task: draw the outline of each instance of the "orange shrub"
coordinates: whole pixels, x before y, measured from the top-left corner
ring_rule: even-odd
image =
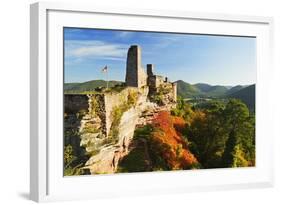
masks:
[[[173,123],[176,130],[176,131],[181,132],[185,129],[186,125],[186,123],[184,119],[180,117],[174,116],[173,117]]]
[[[185,125],[185,121],[180,117],[175,117],[171,116],[169,112],[163,111],[157,114],[153,122],[154,131],[152,133],[152,142],[156,150],[166,162],[170,169],[189,169],[198,163],[197,160],[192,153],[188,150],[187,145],[180,132],[184,129]]]

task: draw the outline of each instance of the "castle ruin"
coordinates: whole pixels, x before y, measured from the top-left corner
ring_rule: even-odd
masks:
[[[158,92],[160,88],[171,88],[172,99],[175,103],[177,99],[177,85],[178,84],[169,82],[167,77],[164,77],[159,75],[155,75],[154,72],[154,65],[152,64],[147,64],[146,69],[147,72],[145,72],[142,66],[141,59],[141,49],[138,45],[133,45],[129,48],[127,56],[126,72],[126,76],[125,81],[127,86],[140,88],[144,86],[148,86],[150,95],[152,95]]]
[[[116,172],[119,160],[128,154],[129,147],[134,135],[135,127],[142,126],[151,123],[155,115],[162,110],[170,110],[176,106],[177,94],[177,84],[169,82],[168,78],[154,74],[154,68],[153,64],[146,64],[146,73],[142,66],[141,61],[141,48],[136,45],[132,45],[128,51],[127,58],[125,84],[121,90],[110,89],[92,93],[64,94],[64,143],[73,145],[75,152],[75,156],[79,156],[79,159],[85,159],[83,153],[86,152],[88,157],[83,164],[83,169],[88,170],[91,174],[104,173],[112,173]]]

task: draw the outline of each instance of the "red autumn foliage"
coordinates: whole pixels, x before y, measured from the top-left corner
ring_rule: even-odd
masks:
[[[165,111],[161,111],[154,119],[153,124],[154,130],[152,134],[152,140],[154,145],[158,152],[161,156],[166,162],[170,169],[187,169],[192,168],[192,166],[198,163],[196,158],[194,156],[189,150],[185,141],[180,132],[184,129],[185,125],[185,120],[179,117],[175,117],[171,116],[169,112]]]

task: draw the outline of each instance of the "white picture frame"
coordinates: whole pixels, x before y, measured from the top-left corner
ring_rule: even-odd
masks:
[[[39,2],[31,5],[30,16],[30,75],[31,79],[30,88],[30,114],[31,118],[30,137],[30,198],[36,202],[57,200],[92,199],[106,197],[138,195],[145,194],[156,194],[229,189],[261,187],[268,187],[273,186],[273,135],[268,129],[273,114],[266,111],[266,107],[271,107],[270,82],[272,75],[273,18],[267,17],[248,16],[204,13],[148,10],[113,8],[98,8],[94,5],[66,3],[53,3]],[[257,106],[256,110],[257,164],[255,168],[247,168],[208,170],[184,171],[127,174],[72,177],[63,177],[62,168],[62,117],[56,113],[61,113],[62,101],[62,86],[63,82],[62,73],[62,38],[61,34],[63,26],[76,27],[92,27],[129,30],[141,30],[215,34],[224,35],[241,35],[257,37],[257,79],[256,98]],[[113,184],[118,186],[109,186]]]

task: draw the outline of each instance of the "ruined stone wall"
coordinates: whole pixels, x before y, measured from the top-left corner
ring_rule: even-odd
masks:
[[[161,86],[163,83],[164,85],[165,80],[164,77],[160,76],[157,76],[156,74],[156,79],[155,83],[156,81],[156,86],[157,88]]]
[[[90,118],[99,118],[101,131],[104,136],[107,137],[109,133],[113,119],[112,114],[113,109],[120,106],[125,103],[127,103],[129,92],[138,92],[137,88],[129,87],[118,93],[113,92],[97,94],[64,94],[64,108],[66,114],[72,114],[76,115],[83,112],[84,119],[82,119],[86,121]]]
[[[127,89],[125,89],[119,93],[109,93],[105,94],[105,99],[104,97],[106,120],[106,135],[108,136],[113,121],[112,110],[117,107],[118,107],[124,103],[126,103],[128,98],[129,91],[128,87]]]
[[[64,95],[64,112],[67,113],[72,113],[76,114],[78,112],[83,110],[88,111],[88,99],[87,95],[71,94],[66,94],[68,95]]]
[[[147,64],[147,76],[149,77],[155,75],[153,73],[154,69],[154,65],[152,64]]]
[[[138,86],[139,88],[144,86],[147,85],[147,75],[143,68],[141,66],[138,70]]]
[[[149,79],[148,83],[149,87],[149,100],[154,103],[163,108],[165,108],[165,110],[170,110],[176,106],[177,94],[176,88],[177,90],[176,84],[170,83],[171,82],[166,82],[164,78],[163,77],[154,75],[155,76],[151,76],[147,79]]]
[[[83,120],[87,122],[90,121],[87,119],[94,119],[96,120],[91,122],[93,123],[88,126],[92,127],[95,127],[95,129],[99,129],[101,133],[99,134],[106,136],[107,131],[106,122],[106,109],[105,98],[104,94],[89,94],[88,96],[87,94],[88,100],[88,111],[87,116],[85,116]],[[83,126],[82,125],[80,130],[81,130]]]
[[[147,83],[149,87],[150,92],[151,96],[153,93],[154,95],[156,91],[157,93],[158,88],[162,87],[160,86],[165,84],[170,85],[170,83],[166,83],[164,77],[156,75],[151,75],[153,76],[149,76],[147,79]]]
[[[150,75],[152,76],[148,76],[147,81],[147,82],[149,89],[149,95],[151,95],[156,92],[156,87],[157,89],[156,82],[156,76],[154,75]]]

